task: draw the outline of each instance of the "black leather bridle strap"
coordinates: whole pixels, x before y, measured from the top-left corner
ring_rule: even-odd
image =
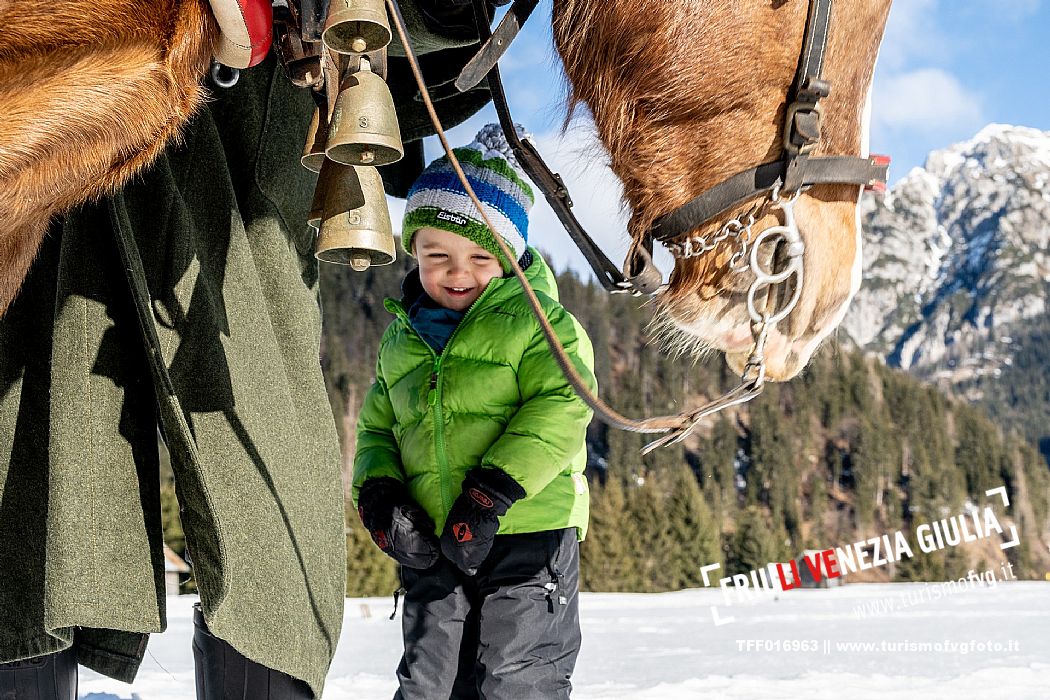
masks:
[[[620,292],[629,291],[629,284],[619,269],[609,259],[584,229],[571,210],[573,203],[561,176],[551,171],[532,144],[518,137],[499,73],[498,65],[493,64],[486,75],[494,106],[504,133],[519,163],[529,177],[539,188],[564,227],[593,270],[604,289],[610,292]],[[493,36],[489,27],[488,9],[484,0],[473,0],[477,27],[484,45]]]
[[[843,184],[877,187],[886,183],[888,162],[885,157],[809,156],[821,138],[819,100],[827,96],[831,87],[821,78],[828,40],[833,0],[810,0],[802,49],[783,128],[783,159],[760,165],[734,175],[655,221],[650,231],[626,263],[630,278],[609,260],[571,212],[572,200],[561,176],[551,171],[533,145],[518,138],[499,74],[498,62],[537,4],[537,0],[515,0],[494,33],[490,29],[490,20],[486,0],[471,0],[482,47],[462,71],[455,84],[460,91],[471,88],[486,78],[502,129],[521,166],[540,190],[604,287],[609,292],[653,293],[660,285],[660,276],[650,258],[652,240],[668,243],[752,199],[780,189],[788,193],[813,184]]]
[[[459,92],[466,92],[479,84],[497,64],[507,50],[538,3],[538,0],[515,0],[504,16],[497,28],[483,43],[478,51],[463,68],[454,84]]]
[[[651,230],[654,240],[668,242],[689,232],[699,225],[739,206],[758,195],[771,192],[783,183],[784,165],[783,161],[773,161],[739,173],[713,187],[684,205],[657,220]],[[888,165],[880,156],[862,158],[845,156],[810,157],[799,163],[799,178],[805,185],[826,184],[853,184],[861,186],[873,186],[886,178]]]
[[[797,93],[804,89],[808,77],[813,76],[819,79],[823,71],[823,62],[828,41],[832,6],[832,0],[810,0],[803,48],[796,76],[795,91]]]
[[[302,39],[308,42],[321,42],[321,36],[329,8],[330,0],[299,0],[299,8]]]

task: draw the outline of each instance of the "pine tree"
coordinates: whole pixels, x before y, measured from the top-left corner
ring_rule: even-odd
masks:
[[[736,508],[735,462],[738,438],[737,432],[730,419],[723,415],[715,423],[711,436],[701,444],[698,459],[697,471],[706,501],[719,519]]]
[[[727,558],[726,567],[727,575],[745,573],[763,567],[768,563],[780,560],[782,544],[777,542],[775,534],[762,510],[755,506],[750,506],[743,511],[737,526]]]
[[[346,529],[347,563],[347,574],[346,595],[353,597],[380,596],[391,595],[399,586],[396,562],[382,552],[372,541],[370,536],[356,517],[351,517],[349,525]]]
[[[663,508],[668,526],[670,540],[675,543],[676,556],[669,561],[669,586],[672,590],[702,586],[701,567],[708,564],[720,563],[721,557],[719,531],[699,489],[693,472],[684,465],[670,472],[670,489]]]
[[[669,590],[668,561],[676,557],[675,548],[677,544],[670,537],[666,515],[663,510],[656,478],[646,478],[642,483],[628,490],[627,509],[627,520],[623,525],[627,540],[629,556],[632,563],[630,577],[636,586],[629,589],[644,592],[653,592]]]
[[[631,566],[623,525],[626,514],[626,497],[622,482],[618,477],[610,477],[604,486],[592,485],[590,519],[587,538],[581,545],[581,589],[589,591],[614,591],[629,590],[624,587],[624,579]]]

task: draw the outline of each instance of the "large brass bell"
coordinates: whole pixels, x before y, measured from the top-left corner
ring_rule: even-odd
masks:
[[[391,164],[401,159],[404,152],[392,97],[388,87],[383,79],[364,66],[360,71],[347,75],[343,80],[330,122],[326,153],[328,158],[347,165],[362,165],[379,166]],[[363,67],[368,61],[362,61]]]
[[[345,54],[372,52],[384,47],[391,41],[391,33],[384,0],[332,0],[322,35],[322,42],[333,51]]]
[[[301,157],[301,164],[306,168],[314,172],[320,172],[322,164],[326,157],[325,153],[328,134],[328,127],[327,110],[318,105],[315,109],[308,133],[303,153]]]
[[[373,265],[385,265],[393,262],[396,254],[390,219],[380,175],[375,168],[346,166],[327,160],[323,164],[317,190],[322,194],[323,208],[314,254],[319,260],[331,263],[350,265],[354,270],[362,271]]]

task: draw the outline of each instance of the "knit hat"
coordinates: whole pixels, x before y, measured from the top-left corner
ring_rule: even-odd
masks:
[[[534,201],[533,193],[499,125],[490,124],[483,127],[471,144],[453,150],[495,230],[520,259],[526,249],[527,241],[528,213]],[[401,235],[404,248],[411,253],[413,234],[421,228],[430,227],[464,236],[502,260],[499,248],[445,155],[425,169],[412,186],[408,195]],[[526,137],[523,127],[515,126],[520,139]]]

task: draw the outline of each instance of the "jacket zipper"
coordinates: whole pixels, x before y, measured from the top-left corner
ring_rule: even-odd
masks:
[[[430,379],[430,389],[428,393],[428,403],[433,410],[435,437],[435,448],[440,477],[440,486],[443,509],[446,515],[451,507],[451,496],[450,475],[445,442],[443,412],[440,397],[442,382],[441,367],[442,355],[436,355]]]
[[[441,372],[441,364],[454,339],[472,311],[491,288],[491,283],[468,308],[448,339],[441,354],[435,353],[428,343],[419,336],[421,340],[435,358],[432,370],[427,398],[428,404],[433,410],[435,435],[435,447],[440,477],[440,485],[443,508],[446,515],[452,506],[450,475],[450,468],[448,462],[445,439],[443,414],[441,398],[443,386],[443,376]],[[415,332],[409,320],[408,326]]]

